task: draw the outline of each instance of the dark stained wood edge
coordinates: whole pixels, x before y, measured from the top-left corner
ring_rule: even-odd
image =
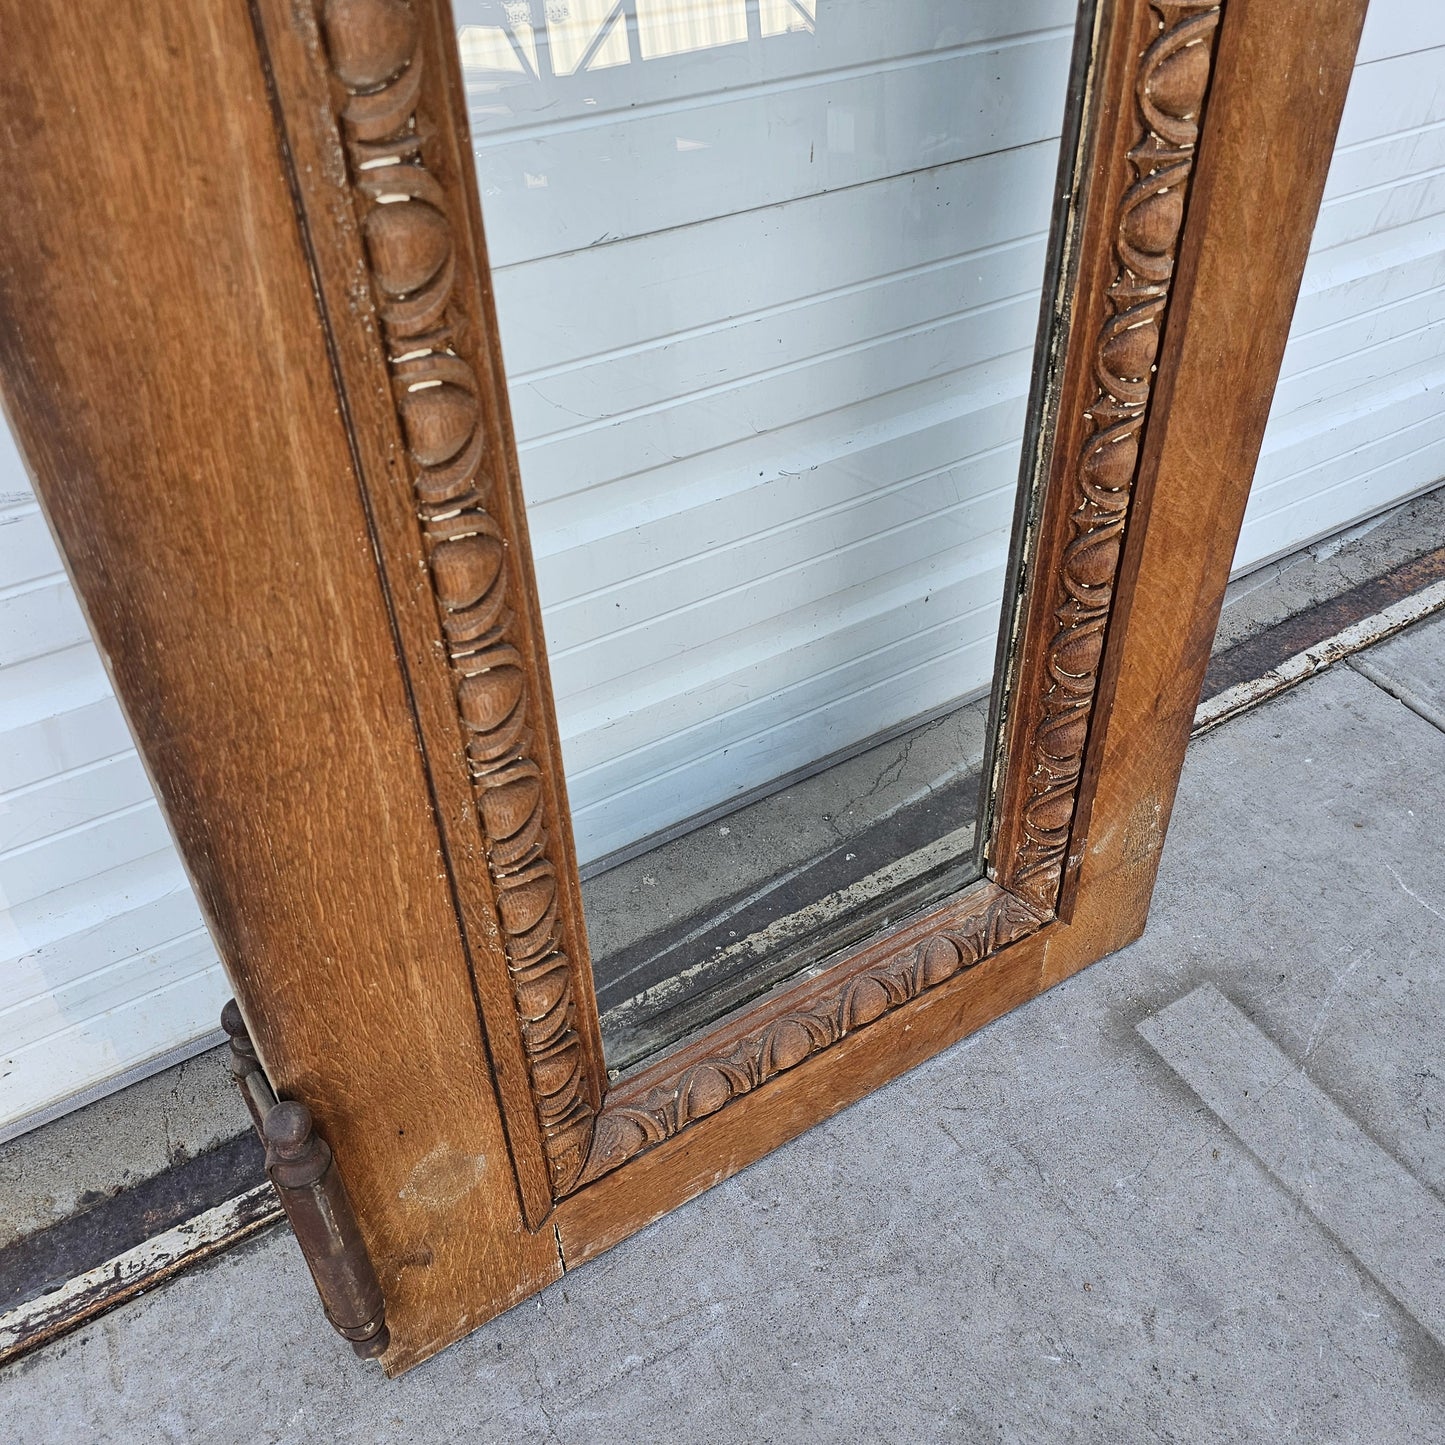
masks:
[[[495,1075],[524,1214],[534,1229],[581,1170],[605,1076],[546,661],[491,300],[462,99],[451,82],[459,73],[448,7],[395,0],[325,0],[316,9],[282,0],[255,0],[295,191],[328,330],[344,409],[421,732],[447,853],[447,871],[467,944],[480,1020]]]

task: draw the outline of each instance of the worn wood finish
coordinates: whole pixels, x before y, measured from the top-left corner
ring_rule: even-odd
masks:
[[[7,41],[2,141],[11,164],[0,280],[0,365],[8,411],[275,1086],[310,1105],[341,1166],[387,1298],[398,1357],[417,1359],[560,1270],[554,1238],[523,1227],[407,692],[397,656],[248,12],[244,5],[152,0],[36,7],[14,2],[0,20]]]
[[[178,1273],[208,1259],[277,1223],[284,1217],[274,1189],[265,1182],[172,1225],[152,1224],[138,1243],[101,1259],[93,1266],[68,1271],[59,1287],[49,1280],[46,1290],[0,1312],[0,1369],[160,1285]]]
[[[361,476],[441,818],[447,854],[528,1221],[535,1227],[580,1173],[605,1076],[547,669],[492,307],[450,17],[443,6],[415,8],[398,0],[327,0],[316,11],[281,0],[257,0],[260,31]]]
[[[1173,320],[1161,343],[1154,412],[1135,481],[1132,526],[1123,551],[1109,642],[1097,687],[1099,721],[1090,734],[1080,810],[1068,855],[1076,860],[1069,921],[1056,920],[941,987],[924,993],[560,1203],[554,1219],[568,1266],[593,1256],[932,1054],[1134,939],[1142,932],[1232,556],[1364,17],[1365,0],[1227,0],[1195,183],[1179,246]]]

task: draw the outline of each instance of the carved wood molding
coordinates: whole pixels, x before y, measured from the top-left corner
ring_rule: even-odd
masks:
[[[1012,849],[999,877],[943,911],[950,922],[910,943],[873,944],[819,977],[783,991],[736,1026],[726,1025],[608,1094],[599,1113],[577,1020],[575,968],[559,924],[559,866],[544,785],[552,763],[536,745],[538,671],[514,625],[508,552],[517,542],[491,499],[502,436],[490,436],[480,401],[479,338],[456,292],[471,283],[456,218],[466,203],[452,174],[427,162],[429,138],[453,123],[437,96],[443,77],[426,74],[411,0],[319,0],[321,25],[347,164],[347,184],[361,234],[440,627],[443,633],[530,1083],[555,1199],[575,1191],[1040,927],[1056,905],[1144,424],[1222,0],[1148,0],[1157,35],[1137,59],[1131,127],[1109,164],[1129,170],[1110,230],[1112,253],[1102,325],[1091,345],[1092,386],[1081,416],[1060,418],[1059,441],[1070,448],[1068,540],[1037,585],[1050,594],[1051,633],[1039,686],[1021,689],[1020,721],[1033,717]]]
[[[471,264],[456,221],[466,201],[428,160],[428,140],[452,122],[443,109],[431,115],[443,78],[425,76],[417,16],[408,0],[322,0],[319,11],[351,197],[361,235],[437,613],[453,681],[457,725],[461,729],[530,1083],[555,1196],[573,1187],[582,1167],[595,1119],[585,1051],[578,1034],[573,969],[560,924],[558,864],[537,737],[537,675],[509,598],[508,550],[516,545],[493,504],[500,437],[487,435],[476,351],[482,343],[457,294]]]
[[[1138,58],[1133,90],[1135,136],[1125,152],[1129,175],[1112,228],[1114,271],[1107,288],[1104,320],[1092,347],[1092,394],[1081,412],[1082,438],[1072,449],[1070,535],[1051,583],[1041,570],[1037,585],[1051,588],[1053,633],[1044,660],[1041,691],[1033,701],[1027,779],[1011,856],[999,860],[1000,877],[1042,911],[1056,908],[1075,814],[1100,665],[1138,466],[1140,443],[1154,382],[1154,363],[1166,314],[1223,0],[1150,0],[1149,15],[1156,36]],[[1077,435],[1060,416],[1058,439]]]
[[[1000,949],[1038,930],[1044,919],[1020,899],[991,883],[980,883],[955,907],[944,909],[948,921],[903,945],[865,947],[853,960],[784,991],[775,999],[731,1027],[723,1025],[690,1049],[637,1076],[608,1095],[596,1124],[592,1147],[578,1185],[595,1180],[922,994],[968,971]]]

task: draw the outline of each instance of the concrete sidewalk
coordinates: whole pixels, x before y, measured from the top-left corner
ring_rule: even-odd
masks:
[[[1440,1042],[1445,999],[1445,737],[1429,718],[1445,716],[1445,620],[1427,623],[1207,734],[1191,750],[1146,938],[908,1075],[630,1240],[395,1383],[359,1363],[324,1324],[293,1240],[275,1231],[103,1318],[0,1375],[2,1433],[15,1441],[1102,1441],[1441,1441],[1445,1431],[1445,1065]]]

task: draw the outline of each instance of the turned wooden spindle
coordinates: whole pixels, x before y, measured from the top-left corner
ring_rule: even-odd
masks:
[[[266,1171],[291,1224],[322,1301],[328,1320],[362,1358],[380,1358],[389,1344],[384,1298],[360,1231],[352,1205],[328,1143],[317,1134],[310,1110],[300,1102],[276,1100],[234,998],[224,1007],[221,1025],[230,1038],[230,1066],[266,1150]]]

